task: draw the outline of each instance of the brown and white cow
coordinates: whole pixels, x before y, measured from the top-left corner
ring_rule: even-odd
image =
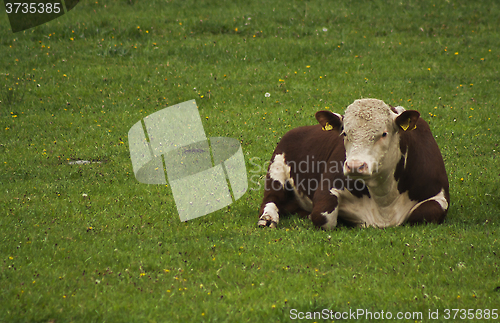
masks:
[[[449,185],[442,156],[428,125],[416,110],[406,110],[402,107],[393,108],[379,99],[360,99],[349,105],[343,116],[327,111],[316,112],[317,125],[296,128],[285,134],[275,149],[268,169],[263,200],[261,204],[258,225],[263,226],[277,227],[280,214],[295,213],[309,217],[316,226],[329,230],[337,226],[337,218],[354,225],[383,228],[409,223],[433,222],[442,223],[449,208]]]

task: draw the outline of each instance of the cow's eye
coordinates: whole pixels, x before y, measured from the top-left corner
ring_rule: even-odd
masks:
[[[382,137],[386,137],[388,133],[386,132],[385,131],[382,135]]]

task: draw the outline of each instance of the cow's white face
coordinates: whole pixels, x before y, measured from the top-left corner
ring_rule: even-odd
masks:
[[[343,127],[344,143],[346,151],[346,160],[344,164],[344,174],[354,178],[364,178],[366,179],[379,176],[386,177],[388,173],[394,170],[401,155],[399,144],[398,128],[395,122],[396,117],[405,109],[398,107],[397,113],[393,112],[390,107],[381,100],[371,99],[362,99],[356,101],[347,108],[343,120]]]

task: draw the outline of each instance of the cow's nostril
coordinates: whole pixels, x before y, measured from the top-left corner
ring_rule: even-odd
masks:
[[[357,160],[352,160],[350,161],[345,163],[345,169],[346,173],[355,174],[364,174],[368,172],[368,165],[366,162],[362,162]]]

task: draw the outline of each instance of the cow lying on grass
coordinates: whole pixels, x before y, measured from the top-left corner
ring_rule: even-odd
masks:
[[[316,226],[328,229],[336,227],[338,218],[348,223],[361,226],[371,226],[381,228],[401,225],[403,223],[442,222],[446,216],[449,204],[449,185],[442,156],[428,125],[416,110],[406,110],[402,107],[394,108],[377,99],[362,99],[356,101],[347,108],[344,116],[327,111],[316,112],[317,125],[296,128],[285,134],[275,149],[267,173],[264,196],[259,215],[259,226],[277,227],[280,214],[295,213],[309,217]]]

